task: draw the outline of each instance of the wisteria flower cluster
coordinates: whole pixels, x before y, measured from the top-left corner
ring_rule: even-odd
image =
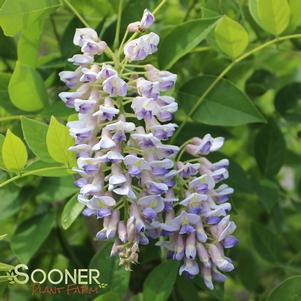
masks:
[[[224,249],[232,248],[238,241],[233,235],[236,225],[230,218],[231,205],[228,201],[233,191],[228,185],[219,183],[228,178],[228,160],[224,159],[212,164],[205,156],[221,148],[224,141],[223,137],[213,138],[209,133],[202,138],[193,138],[180,147],[168,144],[178,125],[171,122],[178,105],[174,98],[165,93],[175,86],[177,76],[167,71],[161,71],[152,65],[131,65],[132,61],[141,61],[157,51],[160,38],[155,32],[146,33],[156,19],[149,10],[145,10],[141,21],[130,23],[126,32],[135,32],[117,51],[113,52],[104,41],[100,40],[97,33],[92,28],[81,28],[76,30],[73,43],[81,48],[81,54],[74,55],[69,61],[78,67],[73,71],[64,71],[59,74],[61,79],[71,90],[67,92],[61,92],[59,96],[69,108],[74,108],[78,113],[78,120],[68,122],[70,133],[75,138],[75,145],[69,149],[77,154],[77,166],[73,169],[79,174],[75,184],[81,189],[77,199],[86,206],[83,212],[84,216],[94,216],[100,221],[101,229],[96,235],[97,240],[114,240],[111,255],[120,257],[120,263],[129,271],[132,264],[138,263],[138,252],[141,245],[146,245],[153,239],[158,240],[157,244],[166,250],[167,257],[182,262],[179,272],[190,278],[201,274],[207,287],[213,290],[213,280],[223,282],[227,278],[221,273],[232,271],[234,267],[232,262],[224,253]],[[184,152],[193,158],[187,161],[180,161]],[[104,61],[107,57],[113,61]]]

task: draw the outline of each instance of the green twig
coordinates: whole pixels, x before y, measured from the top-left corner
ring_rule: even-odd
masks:
[[[123,5],[123,0],[119,0],[118,15],[117,19],[116,30],[114,42],[114,48],[117,48],[119,43],[120,30],[121,24],[122,9]]]
[[[15,120],[19,120],[24,116],[20,115],[16,115],[14,116],[10,116],[0,117],[0,122],[7,121]]]
[[[158,6],[154,9],[153,14],[154,15],[158,12],[165,3],[167,0],[162,0]]]
[[[86,27],[91,28],[91,27],[87,22],[81,15],[77,10],[69,1],[70,0],[63,0],[63,1],[69,8],[78,18],[82,23]]]
[[[0,188],[1,188],[9,184],[10,183],[22,178],[32,175],[39,172],[50,171],[60,170],[64,169],[69,170],[71,169],[61,166],[57,166],[59,167],[52,167],[42,168],[26,172],[22,174],[21,173],[1,183],[0,184]]]
[[[190,15],[190,14],[192,11],[197,2],[197,0],[192,0],[192,1],[189,7],[188,8],[188,9],[183,20],[183,22],[187,21]]]
[[[173,143],[188,121],[189,119],[195,112],[199,106],[213,89],[234,66],[238,63],[252,55],[263,49],[264,49],[281,41],[292,39],[294,39],[301,38],[301,34],[293,34],[291,35],[284,36],[282,37],[278,37],[259,46],[258,46],[242,55],[237,58],[226,67],[221,73],[211,84],[197,101],[189,112],[185,117],[183,121],[177,130],[175,134],[171,140],[171,143]]]

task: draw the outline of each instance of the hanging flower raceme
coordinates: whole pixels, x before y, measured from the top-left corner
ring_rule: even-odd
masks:
[[[111,255],[120,257],[120,263],[130,270],[132,264],[137,263],[140,245],[147,245],[151,239],[158,239],[162,248],[166,248],[168,257],[183,262],[179,272],[191,277],[201,273],[208,288],[213,289],[212,280],[224,282],[225,276],[221,273],[231,271],[234,267],[230,259],[224,255],[224,250],[232,247],[238,242],[233,233],[236,227],[228,214],[232,207],[228,201],[234,190],[221,182],[228,178],[228,160],[225,159],[213,164],[203,156],[221,148],[224,142],[223,138],[214,138],[208,134],[201,138],[194,138],[180,147],[168,144],[168,140],[172,137],[177,128],[177,124],[171,122],[178,107],[174,97],[163,94],[174,87],[177,76],[171,72],[159,70],[150,64],[142,65],[130,65],[131,61],[141,61],[156,52],[160,39],[158,35],[152,32],[144,34],[137,38],[130,38],[121,50],[114,53],[92,28],[82,28],[76,30],[73,42],[80,47],[82,53],[74,55],[69,61],[76,66],[75,71],[64,71],[59,74],[61,79],[71,90],[67,92],[62,92],[58,95],[66,105],[78,112],[78,120],[66,123],[76,143],[69,149],[77,154],[77,166],[73,168],[78,175],[75,183],[79,188],[78,200],[86,206],[82,214],[88,216],[94,216],[100,221],[101,227],[95,238],[101,240],[114,240]],[[146,9],[141,20],[128,25],[128,32],[135,32],[135,36],[149,29],[154,21],[154,15]],[[188,161],[180,161],[184,151],[194,158]],[[113,59],[105,62],[105,56]],[[124,58],[118,56],[123,52]]]

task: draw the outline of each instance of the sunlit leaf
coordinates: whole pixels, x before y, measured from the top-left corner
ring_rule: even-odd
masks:
[[[69,151],[68,148],[75,143],[73,143],[73,138],[69,135],[69,131],[67,127],[57,121],[55,117],[52,116],[46,136],[46,140],[48,151],[51,157],[56,161],[61,163],[68,164],[72,158],[74,154]]]
[[[290,8],[287,0],[250,0],[249,3],[250,10],[254,19],[263,29],[272,34],[277,35],[281,34],[287,27],[289,23],[290,17]]]
[[[32,1],[24,0],[6,0],[0,9],[0,25],[3,29],[6,35],[13,36],[24,28],[26,27],[30,28],[31,24],[33,23],[46,13],[53,11],[60,6],[60,2],[57,0],[36,0]]]
[[[24,144],[20,138],[15,135],[9,130],[8,130],[3,143],[2,148],[2,156],[5,167],[9,170],[17,171],[21,171],[25,166],[27,162],[27,152],[25,144]]]
[[[248,34],[244,27],[237,22],[226,16],[218,22],[215,28],[215,38],[218,45],[222,51],[232,58],[235,58],[244,52],[248,44],[249,39]]]
[[[77,199],[77,195],[75,195],[69,200],[68,201],[64,207],[61,218],[61,224],[62,226],[65,230],[69,228],[79,215],[82,211],[85,206],[84,204],[80,203]]]
[[[8,89],[10,98],[13,104],[19,109],[28,112],[37,111],[43,108],[48,99],[47,92],[43,81],[39,73],[33,68],[31,66],[25,65],[18,61],[16,65],[9,84]]]

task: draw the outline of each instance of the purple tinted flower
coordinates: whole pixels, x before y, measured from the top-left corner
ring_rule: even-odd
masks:
[[[151,170],[152,174],[156,176],[163,176],[167,174],[172,167],[173,169],[173,161],[172,161],[169,159],[164,159],[162,160],[158,160],[150,162]]]
[[[143,210],[143,214],[146,219],[153,220],[157,215],[156,211],[154,209],[150,208],[144,208]]]
[[[143,78],[138,78],[136,83],[138,92],[141,96],[149,98],[157,99],[160,93],[159,88],[159,82],[153,82],[146,80]]]
[[[88,41],[85,41],[81,49],[82,52],[89,55],[99,55],[103,53],[104,53],[108,46],[107,45],[104,41],[100,41],[96,42],[91,40],[86,40]]]
[[[234,268],[233,264],[223,255],[223,252],[220,245],[210,244],[208,244],[208,252],[214,264],[222,271],[229,272],[233,270]]]
[[[99,106],[99,110],[93,113],[93,116],[95,116],[99,118],[99,120],[104,121],[110,121],[119,113],[119,109],[116,109],[113,104],[110,98],[109,97],[105,97],[103,105],[102,105]]]
[[[183,178],[188,178],[195,175],[199,172],[200,164],[198,163],[193,164],[191,163],[185,163],[185,164],[181,162],[177,162],[177,168],[179,172],[179,175]]]
[[[128,23],[127,31],[130,32],[139,32],[141,27],[141,25],[140,21],[135,21],[137,22],[133,22],[129,24]]]
[[[74,107],[77,112],[84,114],[92,113],[94,111],[97,102],[94,100],[89,100],[75,99],[74,103]]]
[[[117,76],[117,71],[110,65],[106,64],[102,64],[102,68],[101,69],[97,75],[97,79],[99,80],[100,79],[107,79],[112,76]]]
[[[194,189],[197,193],[204,194],[205,194],[210,190],[214,188],[215,183],[213,179],[213,178],[206,174],[205,174],[201,176],[197,178],[196,178],[189,183],[189,187],[192,189]]]
[[[160,39],[158,35],[154,33],[149,33],[127,43],[126,44],[124,48],[124,53],[127,60],[131,61],[140,60],[144,60],[148,55],[152,54],[157,51],[157,47],[159,43]]]
[[[143,149],[152,148],[158,146],[156,145],[160,145],[160,140],[153,136],[153,134],[149,133],[151,134],[131,134],[131,138],[135,141],[137,141],[138,145]]]
[[[81,54],[77,54],[67,60],[75,65],[77,65],[84,66],[93,63],[94,59],[92,56]]]
[[[89,40],[98,41],[98,35],[96,31],[90,28],[77,28],[74,36],[73,41],[74,45],[80,46],[81,47],[84,45],[85,41]]]
[[[179,215],[170,221],[165,223],[162,227],[164,230],[171,231],[176,231],[180,230],[179,234],[187,234],[191,233],[195,231],[194,227],[200,220],[200,216],[199,216],[195,214],[191,214],[184,211],[181,211],[180,215]]]
[[[73,71],[61,71],[59,74],[60,80],[64,82],[70,89],[75,88],[78,84],[78,82],[81,76],[81,73],[78,68],[77,70]]]
[[[231,195],[234,191],[234,189],[225,184],[223,184],[216,189],[215,190],[214,194],[214,198],[219,204],[224,203],[228,201]]]
[[[154,182],[155,181],[147,181],[146,184],[146,188],[147,186],[148,193],[153,194],[161,194],[167,191],[168,190],[168,186],[166,184]]]
[[[136,115],[138,120],[146,119],[150,119],[154,116],[158,114],[159,110],[159,108],[156,102],[152,98],[140,97],[136,97],[133,101],[131,107],[134,111]]]
[[[165,141],[169,139],[173,134],[177,126],[177,125],[173,123],[168,123],[170,124],[160,125],[155,125],[150,128],[154,136],[161,140]]]
[[[107,92],[110,96],[125,96],[127,93],[127,86],[126,82],[116,75],[113,75],[105,80],[103,83],[103,90]]]
[[[175,245],[173,258],[178,261],[182,260],[184,257],[184,253],[185,247],[184,240],[182,235],[178,235],[178,237],[176,239]]]
[[[195,156],[202,155],[206,155],[212,152],[216,151],[221,148],[224,142],[224,138],[220,137],[216,138],[212,138],[211,134],[206,134],[202,139],[198,138],[193,138],[192,143],[187,145],[186,147],[186,151],[190,154]]]
[[[210,225],[215,225],[219,223],[221,219],[220,217],[216,216],[212,216],[207,218],[207,223]]]
[[[159,82],[160,90],[163,91],[167,91],[174,87],[177,77],[177,75],[167,71],[161,71],[149,64],[147,65],[146,66],[146,75],[147,79],[154,82],[157,81]]]
[[[183,274],[190,279],[191,278],[192,278],[198,274],[199,274],[199,267],[196,261],[191,259],[185,258],[184,264],[180,267],[179,274],[181,275]]]
[[[195,233],[193,232],[189,234],[186,240],[185,250],[185,254],[187,258],[191,259],[195,259],[197,251],[196,250],[196,242]]]
[[[226,248],[231,248],[238,244],[239,241],[238,240],[235,236],[231,235],[227,237],[226,237],[223,242],[223,246]]]
[[[58,95],[62,101],[66,104],[66,106],[70,108],[74,108],[74,103],[75,99],[82,97],[83,93],[78,91],[74,92],[62,92]]]
[[[146,29],[150,28],[154,22],[155,20],[154,15],[147,9],[145,9],[143,15],[142,20],[141,18],[140,25],[141,29],[145,30]]]

